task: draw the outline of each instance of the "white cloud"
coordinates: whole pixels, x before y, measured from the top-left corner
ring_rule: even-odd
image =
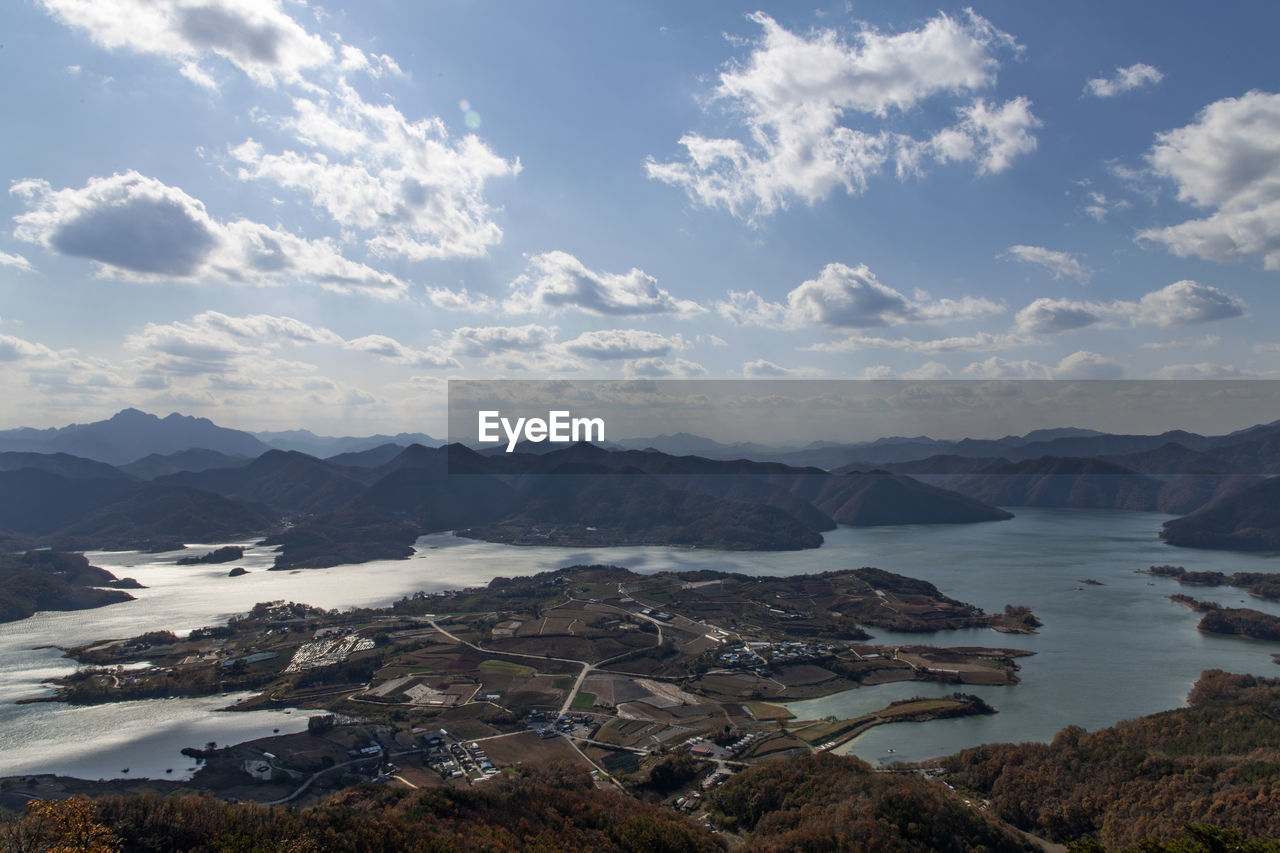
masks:
[[[1127,67],[1117,67],[1111,77],[1091,78],[1085,86],[1085,92],[1098,97],[1111,97],[1161,82],[1164,76],[1156,67],[1143,63],[1137,63]]]
[[[1141,231],[1137,239],[1163,244],[1179,257],[1194,255],[1220,262],[1240,260],[1251,255],[1262,255],[1267,270],[1280,270],[1280,95],[1251,90],[1243,96],[1216,101],[1202,110],[1194,123],[1159,134],[1147,158],[1154,173],[1175,182],[1179,200],[1213,211],[1206,218],[1189,220],[1180,224]]]
[[[107,361],[99,358],[81,355],[76,349],[55,350],[43,344],[0,333],[0,380],[7,379],[12,383],[19,383],[23,390],[37,392],[44,401],[61,400],[70,405],[86,405],[101,401],[118,399],[119,390],[128,384]],[[6,399],[17,401],[18,388],[12,385]]]
[[[29,261],[23,255],[0,252],[0,266],[7,266],[16,268],[21,271],[26,272],[32,272],[33,268]]]
[[[952,372],[943,363],[932,361],[913,369],[905,370],[900,372],[887,365],[875,365],[864,368],[862,375],[862,379],[875,380],[897,379],[930,380],[944,379],[952,377]]]
[[[1004,312],[1004,306],[986,299],[973,297],[933,299],[921,293],[911,298],[881,283],[866,265],[851,267],[838,263],[832,263],[823,268],[817,279],[806,281],[788,293],[784,303],[769,302],[752,291],[742,292],[730,291],[727,301],[718,302],[715,307],[725,318],[738,325],[784,326],[790,328],[821,326],[840,328],[869,328],[916,322],[943,323],[989,316]]]
[[[328,329],[314,327],[293,318],[269,315],[231,316],[215,311],[207,311],[193,317],[189,323],[178,321],[164,324],[148,323],[142,331],[125,337],[126,348],[143,354],[139,363],[145,372],[183,375],[222,374],[234,372],[236,361],[247,356],[261,356],[278,351],[285,345],[342,344],[342,338]]]
[[[1143,296],[1138,304],[1134,322],[1142,324],[1151,324],[1166,328],[1183,326],[1243,316],[1248,307],[1244,301],[1217,288],[1185,279]]]
[[[1108,303],[1060,299],[1038,298],[1015,315],[1015,329],[1022,334],[1056,334],[1100,324],[1126,321],[1132,325],[1152,325],[1164,328],[1175,328],[1243,316],[1248,307],[1244,301],[1217,288],[1185,279],[1144,295],[1138,301],[1114,300]]]
[[[1111,200],[1102,192],[1090,190],[1087,195],[1087,202],[1080,210],[1098,223],[1104,222],[1111,213],[1131,207],[1131,203],[1126,200]]]
[[[1011,257],[1024,262],[1038,265],[1048,270],[1056,280],[1065,277],[1074,279],[1082,284],[1087,284],[1092,275],[1092,270],[1068,253],[1036,246],[1022,245],[1013,245],[996,257]]]
[[[307,240],[281,230],[244,219],[222,224],[209,216],[203,203],[181,190],[133,171],[91,180],[82,188],[54,190],[45,180],[26,180],[15,183],[9,192],[25,201],[29,211],[16,217],[15,236],[63,255],[90,259],[104,275],[141,281],[173,280],[200,283],[212,281],[235,284],[267,285],[297,281],[344,293],[359,293],[386,298],[401,296],[407,286],[393,276],[344,258],[328,240]]]
[[[1179,348],[1211,348],[1217,346],[1221,343],[1221,338],[1216,335],[1208,335],[1198,338],[1184,338],[1165,341],[1158,341],[1146,342],[1141,345],[1141,349],[1159,350]],[[1258,352],[1256,345],[1253,351]]]
[[[46,10],[63,25],[83,31],[96,43],[108,49],[126,48],[137,52],[161,55],[182,64],[184,75],[195,79],[205,75],[195,63],[214,55],[233,64],[259,84],[269,85],[300,80],[302,72],[328,64],[334,56],[331,48],[317,36],[308,33],[273,0],[62,0],[39,0]]]
[[[460,364],[437,346],[420,351],[389,337],[375,334],[347,340],[327,328],[312,326],[295,318],[262,314],[236,317],[211,310],[194,316],[190,322],[148,323],[141,332],[126,337],[125,347],[140,354],[136,363],[146,384],[167,386],[168,377],[207,377],[207,385],[222,390],[302,389],[297,377],[305,377],[308,384],[303,390],[325,390],[338,386],[316,375],[312,364],[279,358],[275,355],[286,346],[318,345],[372,354],[391,364],[428,369],[459,368]],[[293,378],[278,385],[273,371]]]
[[[973,335],[957,336],[931,340],[901,339],[854,335],[839,341],[819,343],[804,347],[805,350],[838,353],[875,348],[892,349],[929,354],[966,351],[987,351],[1012,348],[1033,343],[1031,339],[1017,334],[980,332]]]
[[[764,359],[759,359],[744,363],[743,368],[743,374],[748,378],[809,378],[822,375],[823,371],[817,368],[807,367],[788,368]]]
[[[453,330],[445,347],[451,354],[481,357],[504,353],[530,353],[544,350],[555,342],[555,329],[533,324],[518,326],[460,327]]]
[[[454,358],[438,347],[420,350],[409,347],[392,338],[378,334],[372,334],[347,341],[344,345],[346,349],[372,353],[392,363],[408,366],[429,369],[460,368],[461,364]]]
[[[46,346],[13,336],[5,334],[0,334],[0,362],[11,362],[36,358],[44,358],[49,359],[56,358],[56,353]]]
[[[1029,360],[1010,361],[994,356],[982,362],[971,363],[961,371],[967,377],[987,379],[1116,379],[1124,376],[1124,367],[1119,362],[1089,351],[1080,351],[1064,357],[1057,365],[1047,365]]]
[[[1241,378],[1248,375],[1232,365],[1222,365],[1206,362],[1191,364],[1166,365],[1155,371],[1150,378],[1157,379],[1177,379],[1181,380],[1210,379],[1222,379]]]
[[[664,357],[675,351],[684,349],[689,345],[681,335],[665,336],[651,331],[632,329],[587,331],[563,344],[565,351],[577,356],[600,360],[625,359],[631,360]]]
[[[675,299],[668,291],[659,287],[655,278],[635,267],[625,274],[601,273],[590,270],[572,255],[562,251],[553,251],[537,255],[530,259],[525,273],[511,283],[514,294],[505,302],[506,310],[513,313],[531,313],[543,310],[556,311],[572,307],[590,314],[612,316],[662,314],[692,315],[706,310],[693,301]]]
[[[343,228],[361,230],[367,246],[376,253],[420,259],[481,256],[503,236],[482,193],[488,179],[519,173],[519,161],[499,158],[473,133],[454,140],[439,117],[410,120],[391,104],[369,104],[346,80],[347,75],[404,75],[393,57],[367,53],[332,34],[334,45],[308,32],[274,0],[39,0],[62,24],[84,32],[107,49],[126,49],[169,57],[183,76],[205,89],[219,86],[207,62],[219,56],[263,86],[280,88],[290,93],[292,112],[284,116],[254,107],[252,117],[292,136],[295,143],[275,152],[250,139],[231,149],[241,180],[265,180],[303,194]]]
[[[1015,329],[1024,334],[1054,334],[1083,328],[1103,322],[1105,318],[1117,313],[1109,306],[1094,302],[1084,302],[1065,299],[1038,298],[1015,314]]]
[[[624,375],[630,378],[690,378],[706,374],[706,368],[700,364],[683,359],[643,358],[630,360],[624,363],[623,369]]]
[[[456,257],[480,257],[503,237],[482,194],[488,180],[520,173],[520,161],[502,159],[473,133],[454,140],[439,117],[411,121],[394,106],[370,104],[342,80],[331,93],[323,90],[293,99],[294,115],[280,121],[301,146],[272,154],[252,138],[230,150],[241,164],[238,176],[244,180],[263,180],[304,194],[339,225],[366,232],[365,243],[373,252],[416,260]]]
[[[997,107],[990,106],[981,98],[957,111],[961,119],[957,124],[938,132],[927,143],[904,144],[899,159],[899,175],[918,173],[920,157],[927,155],[943,163],[955,161],[977,161],[979,174],[994,174],[1006,170],[1017,156],[1036,150],[1037,141],[1032,132],[1042,124],[1031,111],[1031,103],[1026,97],[1018,97]]]
[[[1035,148],[1030,131],[1039,124],[1024,97],[993,107],[978,98],[958,109],[959,123],[924,143],[885,127],[873,132],[850,126],[846,121],[855,114],[864,125],[873,117],[885,123],[891,114],[904,114],[933,96],[962,96],[994,84],[998,49],[1017,49],[1013,39],[971,11],[960,20],[941,13],[917,29],[891,35],[865,28],[850,43],[830,29],[806,36],[791,33],[761,11],[749,16],[764,32],[745,63],[728,65],[720,74],[713,100],[726,102],[744,121],[745,138],[708,138],[692,131],[679,139],[687,159],[662,163],[651,157],[645,164],[650,177],[684,189],[695,202],[748,217],[771,214],[795,197],[812,204],[839,188],[856,195],[896,155],[899,176],[919,172],[922,158],[978,161],[980,173],[1003,171],[1014,156]]]

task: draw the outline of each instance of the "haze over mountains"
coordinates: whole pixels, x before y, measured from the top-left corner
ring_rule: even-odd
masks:
[[[163,418],[127,408],[106,421],[46,430],[17,429],[0,432],[0,541],[16,547],[51,545],[67,548],[174,548],[184,542],[263,536],[282,547],[278,567],[325,565],[407,555],[422,533],[461,529],[473,537],[511,543],[576,545],[663,544],[754,550],[816,547],[835,525],[970,523],[1011,518],[1001,507],[1037,506],[1159,511],[1187,516],[1167,525],[1170,543],[1207,547],[1280,549],[1280,522],[1270,475],[1280,473],[1280,424],[1271,423],[1216,437],[1172,430],[1155,436],[1114,435],[1076,428],[1048,429],[997,439],[890,438],[850,445],[826,444],[776,453],[790,461],[711,458],[744,448],[771,456],[761,445],[725,445],[687,434],[638,440],[670,448],[699,447],[708,455],[676,455],[661,448],[623,449],[616,445],[520,445],[516,454],[399,442],[424,435],[328,438],[301,431],[255,435],[175,413]],[[271,448],[266,440],[342,450],[324,458],[300,450]],[[848,459],[857,458],[831,470],[795,462],[813,456]]]

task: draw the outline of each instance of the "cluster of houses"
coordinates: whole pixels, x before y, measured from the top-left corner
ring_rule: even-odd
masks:
[[[477,773],[486,778],[498,774],[498,770],[488,757],[486,752],[477,741],[466,744],[450,740],[443,731],[439,733],[429,733],[423,737],[423,747],[426,752],[428,766],[435,770],[445,778],[462,778],[469,772]]]
[[[577,726],[589,727],[595,720],[591,715],[580,713],[567,713],[558,715],[538,710],[531,710],[529,714],[527,724],[529,728],[537,731],[541,738],[550,738],[562,734],[572,734]]]
[[[718,657],[719,662],[724,665],[751,668],[762,667],[769,663],[777,664],[829,657],[839,651],[835,645],[828,643],[806,643],[795,641],[785,642],[752,642],[720,653]]]

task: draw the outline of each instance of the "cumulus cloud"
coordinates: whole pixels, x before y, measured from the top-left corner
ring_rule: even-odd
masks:
[[[308,197],[314,206],[345,229],[362,231],[365,244],[376,253],[414,259],[481,256],[503,236],[482,193],[487,180],[520,172],[520,161],[501,158],[473,133],[455,139],[437,116],[412,120],[390,104],[369,104],[346,79],[357,73],[373,78],[404,74],[391,56],[367,53],[331,34],[332,43],[309,32],[274,0],[39,0],[53,17],[109,49],[126,49],[167,57],[189,81],[206,88],[218,88],[213,62],[219,57],[260,85],[288,91],[292,112],[277,116],[272,109],[254,109],[253,117],[293,140],[272,152],[251,138],[230,149],[239,179],[265,181]]]
[[[28,272],[33,271],[33,267],[25,257],[19,254],[13,254],[0,252],[0,266],[4,266],[13,267],[21,271]]]
[[[887,365],[875,365],[864,368],[862,375],[863,379],[874,380],[901,379],[928,380],[946,379],[952,376],[950,369],[940,362],[932,361],[915,368],[902,371],[898,371]]]
[[[677,299],[659,286],[656,279],[636,267],[624,274],[594,272],[573,256],[561,250],[538,254],[530,259],[526,272],[512,283],[513,294],[505,303],[506,310],[515,313],[530,313],[541,310],[555,311],[572,307],[590,314],[611,316],[665,314],[692,315],[705,310],[695,302]]]
[[[822,375],[823,371],[817,368],[809,367],[802,367],[788,368],[764,359],[758,359],[743,364],[743,375],[748,378],[808,378]]]
[[[1116,379],[1124,376],[1124,367],[1119,362],[1089,351],[1079,351],[1065,357],[1056,365],[1047,365],[1031,360],[1010,361],[994,356],[982,362],[971,363],[961,371],[965,376],[984,379]]]
[[[1038,298],[1015,314],[1015,328],[1026,334],[1055,334],[1083,328],[1102,322],[1106,317],[1115,313],[1109,306],[1094,302],[1083,302],[1064,299]]]
[[[83,355],[75,349],[56,350],[43,344],[6,334],[0,334],[0,372],[21,382],[26,389],[38,391],[45,399],[62,399],[71,404],[89,404],[107,398],[114,399],[119,390],[128,384],[109,363],[102,359]]]
[[[1141,345],[1141,349],[1159,350],[1181,348],[1209,348],[1217,346],[1221,343],[1221,337],[1216,335],[1208,335],[1198,338],[1184,338],[1165,341],[1158,341],[1146,342]],[[1254,352],[1259,351],[1255,345]]]
[[[1165,227],[1140,231],[1137,239],[1161,244],[1180,257],[1194,255],[1220,262],[1240,260],[1251,255],[1261,255],[1267,270],[1280,270],[1280,95],[1254,90],[1238,98],[1223,99],[1207,106],[1192,124],[1159,134],[1147,158],[1153,173],[1175,183],[1179,200],[1212,211],[1207,217]]]
[[[332,91],[322,90],[294,99],[294,115],[280,120],[300,145],[274,153],[252,138],[230,150],[240,165],[237,175],[244,180],[259,180],[302,193],[339,225],[366,232],[365,243],[375,253],[417,259],[481,256],[503,236],[482,193],[488,180],[520,173],[520,161],[501,158],[473,133],[454,140],[439,117],[412,121],[392,105],[368,104],[354,88],[342,81]]]
[[[181,64],[184,75],[204,84],[199,78],[208,76],[197,64],[213,56],[221,57],[264,86],[297,81],[303,72],[332,62],[333,50],[320,38],[310,34],[283,10],[277,0],[94,0],[39,0],[46,10],[63,25],[82,31],[102,47],[164,56]]]
[[[202,203],[180,189],[132,171],[103,178],[92,178],[84,187],[55,190],[44,180],[17,181],[9,191],[27,204],[28,211],[16,217],[15,236],[60,254],[92,260],[105,275],[143,281],[169,280],[262,285],[299,281],[337,292],[368,294],[388,299],[402,294],[407,286],[395,277],[343,257],[329,240],[307,240],[284,231],[244,219],[223,223],[213,220]]]
[[[700,364],[685,359],[641,358],[625,362],[623,368],[624,375],[630,378],[690,378],[706,374],[706,368]]]
[[[1158,379],[1176,379],[1180,380],[1241,378],[1249,375],[1232,365],[1223,365],[1207,362],[1202,363],[1167,365],[1162,367],[1154,372],[1151,378]]]
[[[461,327],[453,329],[445,348],[455,355],[482,357],[505,353],[529,353],[543,350],[555,342],[556,329],[533,324],[518,326]]]
[[[628,329],[587,331],[563,344],[565,351],[577,356],[599,360],[660,358],[687,347],[687,343],[681,335],[666,336],[646,330]]]
[[[994,174],[1006,170],[1017,156],[1036,150],[1037,141],[1032,132],[1043,124],[1031,111],[1031,103],[1026,97],[1018,97],[997,107],[981,99],[958,109],[959,123],[938,132],[926,143],[899,140],[898,169],[900,176],[919,173],[921,158],[932,157],[942,163],[972,161],[978,163],[978,174]]]
[[[1082,284],[1087,284],[1092,275],[1092,270],[1068,253],[1036,246],[1022,245],[1013,245],[996,257],[1008,257],[1024,262],[1038,265],[1049,271],[1055,280],[1065,277],[1074,279]]]
[[[1104,98],[1111,97],[1162,82],[1164,75],[1156,68],[1143,62],[1126,67],[1117,67],[1112,76],[1093,78],[1088,81],[1085,87],[1085,93]]]
[[[750,218],[773,213],[795,197],[812,204],[838,188],[855,195],[893,158],[898,162],[898,175],[919,174],[924,159],[976,161],[980,173],[1002,172],[1016,156],[1036,147],[1031,131],[1039,124],[1024,97],[996,106],[976,98],[958,107],[956,124],[923,141],[889,129],[889,117],[907,113],[929,98],[969,95],[994,84],[998,50],[1017,50],[1013,39],[971,11],[959,19],[941,13],[917,29],[891,35],[867,28],[848,41],[831,29],[804,36],[790,32],[761,11],[749,16],[763,31],[747,60],[722,69],[712,102],[724,102],[745,122],[743,138],[708,138],[692,131],[679,139],[686,159],[662,163],[651,157],[645,163],[650,177],[684,189],[695,202]],[[883,126],[873,131],[850,126],[854,116],[862,126],[878,120]]]
[[[390,362],[401,365],[431,369],[458,368],[462,365],[454,358],[438,347],[421,350],[409,347],[392,338],[378,334],[373,334],[347,341],[344,346],[348,349],[372,353]]]
[[[146,384],[165,386],[169,376],[207,376],[210,387],[226,390],[298,389],[297,377],[306,377],[307,390],[318,390],[317,381],[325,388],[337,387],[328,380],[316,377],[313,364],[277,357],[282,348],[316,345],[372,354],[391,364],[432,369],[461,367],[459,363],[438,347],[417,350],[389,337],[375,334],[346,340],[328,328],[314,326],[290,317],[261,314],[236,317],[210,310],[194,316],[190,322],[148,323],[142,331],[126,337],[125,347],[139,354],[136,363]],[[292,378],[283,385],[275,385],[274,370]]]
[[[1185,279],[1145,295],[1139,301],[1135,314],[1135,322],[1163,327],[1177,327],[1243,316],[1247,309],[1245,302],[1214,287]]]
[[[1185,279],[1146,294],[1137,301],[1116,300],[1105,302],[1042,298],[1035,300],[1015,315],[1015,329],[1024,334],[1056,334],[1104,323],[1127,322],[1132,325],[1152,325],[1164,328],[1175,328],[1243,316],[1248,308],[1244,301],[1217,288]]]
[[[1012,348],[1032,343],[1032,339],[1019,334],[979,332],[973,335],[957,336],[928,340],[902,338],[898,339],[860,335],[852,335],[839,341],[818,343],[805,347],[805,350],[837,353],[876,348],[931,354],[966,351],[986,351]]]
[[[1003,312],[1004,306],[983,298],[933,299],[919,292],[912,298],[881,283],[865,264],[853,268],[840,263],[827,264],[816,279],[806,281],[788,293],[784,302],[769,302],[752,291],[743,292],[729,291],[728,300],[716,303],[717,309],[725,318],[738,325],[785,326],[789,328],[820,326],[839,328],[869,328],[916,322],[943,323],[989,316]]]

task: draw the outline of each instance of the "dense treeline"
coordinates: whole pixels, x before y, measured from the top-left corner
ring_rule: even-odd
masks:
[[[776,761],[748,769],[729,780],[710,797],[709,805],[716,820],[726,827],[746,835],[746,851],[875,851],[879,853],[946,853],[983,850],[993,853],[1020,853],[1039,849],[964,803],[941,786],[910,774],[878,774],[858,759],[822,753],[792,761]]]
[[[1280,838],[1280,680],[1206,670],[1188,698],[1192,706],[1129,721],[1092,733],[1075,726],[1062,730],[1050,744],[990,745],[964,751],[943,761],[955,784],[990,799],[997,815],[1017,826],[1059,840],[1084,837],[1096,839],[1110,848],[1138,844],[1143,838],[1172,838],[1188,823],[1205,822],[1238,830],[1246,839]]]
[[[597,790],[587,774],[572,769],[552,768],[467,789],[429,788],[414,790],[367,786],[346,790],[324,803],[303,809],[227,803],[211,797],[179,796],[166,798],[109,796],[95,800],[91,823],[106,829],[119,846],[98,848],[146,851],[296,851],[300,853],[366,853],[411,851],[635,851],[641,853],[717,851],[724,848],[710,832],[672,812],[614,792]],[[58,825],[38,808],[25,817],[0,826],[0,850],[44,850],[60,838]],[[32,843],[43,832],[46,845]],[[78,826],[89,820],[80,815]]]
[[[1206,824],[1189,824],[1174,837],[1167,839],[1147,839],[1134,846],[1129,846],[1114,853],[1280,853],[1280,841],[1265,839],[1246,839],[1238,830],[1218,827]],[[1106,848],[1097,842],[1086,840],[1067,844],[1069,853],[1107,853]]]
[[[1225,585],[1244,589],[1252,595],[1268,600],[1280,600],[1280,574],[1259,572],[1237,572],[1231,575],[1218,571],[1189,571],[1180,566],[1160,565],[1150,567],[1147,573],[1159,576],[1172,578],[1183,584],[1206,586],[1218,586]]]

